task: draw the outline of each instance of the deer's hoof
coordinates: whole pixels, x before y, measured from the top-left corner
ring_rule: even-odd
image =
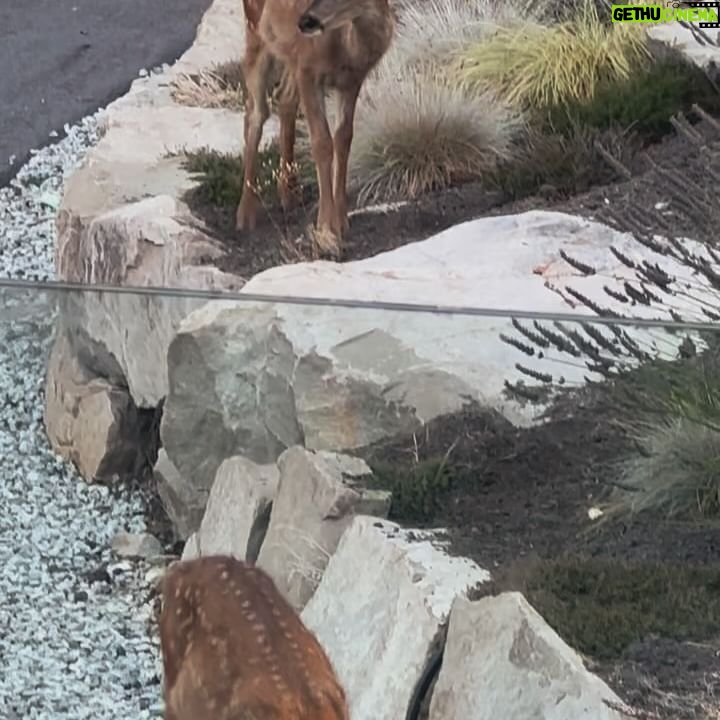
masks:
[[[337,257],[340,253],[340,245],[342,238],[342,233],[329,225],[320,225],[313,230],[313,239],[317,248],[322,254]]]
[[[254,202],[243,199],[238,206],[236,214],[236,230],[241,231],[251,231],[256,228],[257,220],[257,209]]]

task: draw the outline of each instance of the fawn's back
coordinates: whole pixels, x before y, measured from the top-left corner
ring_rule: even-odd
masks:
[[[163,606],[160,619],[160,635],[164,672],[165,720],[349,720],[345,694],[322,647],[264,572],[231,557],[213,556],[178,563],[169,570],[163,583]]]

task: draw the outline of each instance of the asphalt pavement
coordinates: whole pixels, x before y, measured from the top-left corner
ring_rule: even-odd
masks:
[[[72,124],[125,93],[142,68],[148,69],[177,59],[192,43],[198,25],[211,0],[0,0],[0,186],[6,184],[29,156],[30,149],[43,147],[54,140],[49,137],[52,130],[61,133],[65,123]]]

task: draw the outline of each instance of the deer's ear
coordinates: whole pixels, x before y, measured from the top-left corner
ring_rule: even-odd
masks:
[[[254,29],[258,27],[264,4],[264,0],[243,0],[243,4],[246,20],[250,27]]]

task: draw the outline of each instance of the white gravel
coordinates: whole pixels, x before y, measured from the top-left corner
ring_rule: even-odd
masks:
[[[51,338],[55,300],[51,293],[8,289],[0,293],[0,566],[0,719],[144,720],[161,714],[160,665],[157,645],[147,623],[151,615],[144,563],[117,562],[108,550],[112,536],[119,531],[141,532],[145,529],[140,498],[114,498],[104,488],[87,485],[68,464],[56,457],[47,443],[42,420],[44,371]],[[8,188],[0,189],[0,276],[44,281],[53,278],[54,218],[64,178],[78,166],[87,150],[98,139],[98,114],[69,129],[66,138],[36,154]]]

